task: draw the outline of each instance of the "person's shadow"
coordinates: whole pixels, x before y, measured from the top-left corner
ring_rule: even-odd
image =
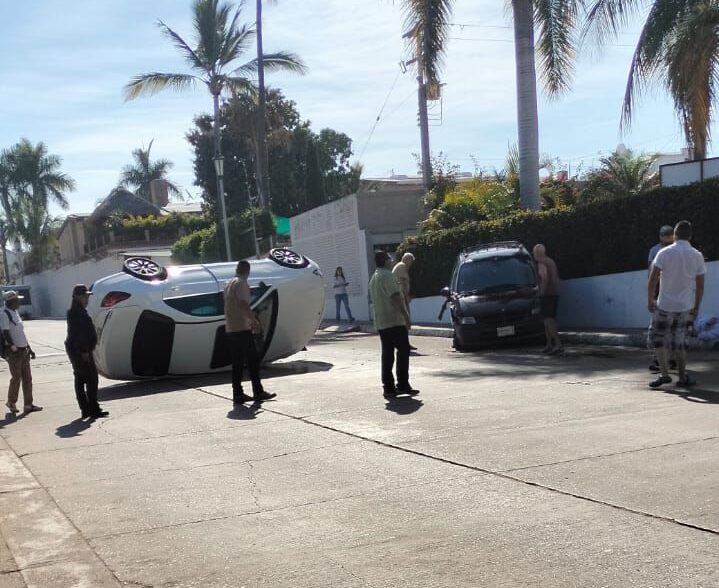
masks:
[[[252,420],[257,418],[257,414],[261,412],[262,403],[258,402],[253,402],[250,404],[245,404],[234,406],[227,414],[227,418],[233,420]]]
[[[422,400],[415,397],[407,396],[399,396],[386,400],[386,410],[393,412],[399,415],[406,415],[411,414],[419,410],[423,405]]]
[[[58,427],[55,434],[61,438],[70,438],[78,436],[84,431],[90,428],[93,421],[89,420],[85,420],[78,418],[69,423]]]

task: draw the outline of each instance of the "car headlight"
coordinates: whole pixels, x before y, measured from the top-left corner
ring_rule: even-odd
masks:
[[[476,320],[474,317],[468,316],[466,317],[462,317],[460,320],[460,324],[465,325],[472,325],[476,324]]]

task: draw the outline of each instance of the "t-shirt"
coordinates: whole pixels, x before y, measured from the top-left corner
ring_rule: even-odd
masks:
[[[546,257],[542,260],[537,262],[539,272],[539,281],[540,295],[545,296],[559,296],[561,283],[557,267],[554,261],[550,257]]]
[[[347,284],[346,279],[340,276],[336,276],[334,279],[334,285],[333,287],[335,295],[343,295],[348,293],[346,288]]]
[[[401,293],[399,285],[395,277],[392,272],[385,268],[378,268],[373,275],[369,284],[369,291],[374,311],[374,323],[377,330],[385,329],[398,326],[407,326],[404,316],[394,305],[391,298],[394,294]]]
[[[226,323],[226,332],[230,333],[235,332],[239,332],[252,330],[253,320],[253,314],[249,308],[251,297],[250,287],[245,279],[237,277],[231,280],[226,284],[224,292],[224,299]],[[241,304],[246,301],[247,305]]]
[[[398,262],[394,267],[392,271],[400,286],[402,292],[405,298],[408,298],[410,293],[410,282],[409,269],[404,262]]]
[[[0,330],[5,331],[9,331],[12,344],[18,347],[28,347],[28,341],[24,329],[23,321],[17,311],[6,308],[0,308]]]
[[[657,304],[660,309],[669,312],[685,312],[693,309],[695,301],[696,277],[705,274],[706,270],[703,255],[685,240],[679,240],[672,244],[660,250],[654,260],[654,267],[661,270],[659,294]]]
[[[664,246],[662,243],[656,243],[650,250],[648,256],[648,265],[651,266],[657,254]]]

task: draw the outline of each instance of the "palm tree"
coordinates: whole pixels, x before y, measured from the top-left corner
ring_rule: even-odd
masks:
[[[601,199],[634,196],[650,190],[658,186],[658,175],[651,170],[657,158],[657,154],[635,154],[632,150],[622,148],[600,159],[601,168],[589,175],[585,193],[592,199]]]
[[[575,51],[575,33],[583,0],[511,0],[514,23],[518,124],[519,174],[521,204],[524,208],[539,209],[541,205],[539,190],[539,143],[537,101],[537,79],[535,61],[538,57],[544,90],[552,98],[556,98],[568,89],[572,76]],[[539,33],[539,43],[535,46],[535,26]]]
[[[622,125],[627,126],[631,123],[638,94],[660,79],[672,98],[684,132],[688,148],[694,159],[702,159],[706,157],[712,119],[712,109],[716,96],[719,61],[719,2],[715,0],[653,0],[636,47],[630,68],[623,105]],[[594,0],[588,10],[584,35],[600,46],[617,35],[620,30],[646,3],[635,0]]]
[[[141,148],[133,150],[132,155],[134,163],[123,168],[120,178],[119,185],[134,190],[135,194],[146,200],[151,201],[150,185],[153,180],[164,180],[168,188],[168,192],[175,196],[181,196],[181,190],[177,185],[167,180],[168,171],[174,164],[166,159],[151,161],[150,152],[154,140],[151,140],[147,149]]]
[[[20,142],[0,154],[0,197],[6,220],[6,232],[31,245],[33,255],[40,269],[48,258],[49,244],[57,221],[48,214],[49,203],[53,202],[62,208],[68,208],[66,193],[75,189],[75,183],[73,179],[60,171],[61,158],[48,152],[47,147],[41,142],[35,145],[23,138]]]
[[[245,94],[256,95],[256,86],[250,78],[258,73],[260,61],[256,58],[237,66],[236,62],[250,48],[255,32],[252,26],[239,24],[243,2],[240,2],[233,14],[230,4],[216,0],[193,0],[193,24],[195,31],[194,50],[182,37],[163,22],[158,20],[158,25],[165,35],[181,52],[193,73],[165,73],[155,72],[137,75],[125,87],[126,100],[134,99],[144,94],[153,94],[169,88],[180,91],[194,88],[198,82],[205,85],[213,98],[213,133],[216,156],[221,156],[220,113],[220,95]],[[307,70],[301,60],[294,54],[287,52],[277,52],[263,55],[262,61],[265,68],[275,71],[290,71],[302,74]],[[220,180],[218,175],[218,199],[223,198],[219,184]]]
[[[418,74],[418,87],[419,115],[422,139],[422,151],[421,160],[425,189],[429,189],[429,185],[432,172],[429,144],[426,103],[428,98],[438,98],[440,93],[440,73],[445,55],[453,4],[453,0],[403,0],[406,32],[403,36],[407,41],[408,48],[414,56]]]

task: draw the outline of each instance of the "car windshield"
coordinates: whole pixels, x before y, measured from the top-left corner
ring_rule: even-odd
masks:
[[[467,292],[482,293],[535,286],[536,282],[534,267],[528,258],[516,256],[498,256],[464,263],[460,268],[457,285],[457,291],[461,293]]]

